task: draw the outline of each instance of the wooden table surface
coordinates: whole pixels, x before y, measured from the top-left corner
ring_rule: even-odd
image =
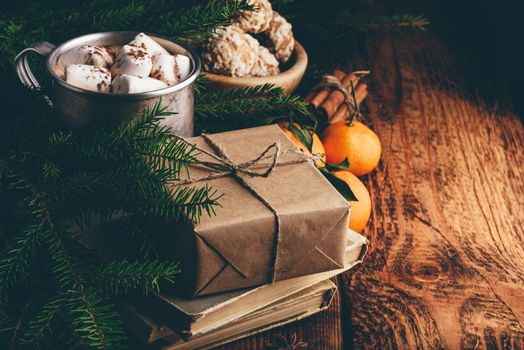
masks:
[[[382,159],[377,172],[363,178],[371,194],[373,205],[371,222],[364,233],[371,242],[370,251],[363,266],[338,278],[340,293],[327,311],[299,322],[223,346],[223,350],[265,349],[267,339],[277,333],[291,340],[293,334],[312,349],[366,348],[371,349],[485,349],[524,349],[524,128],[518,116],[514,113],[503,89],[493,88],[488,97],[472,82],[468,59],[459,59],[448,43],[431,31],[378,34],[369,33],[353,52],[348,64],[350,68],[368,68],[373,72],[369,81],[368,121],[383,143]]]

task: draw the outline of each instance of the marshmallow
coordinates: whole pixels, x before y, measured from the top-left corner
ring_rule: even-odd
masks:
[[[74,64],[83,64],[96,66],[105,67],[112,64],[113,62],[112,56],[108,53],[106,49],[103,47],[88,45],[84,45],[79,47],[71,49],[60,56],[59,61],[64,67]]]
[[[190,75],[191,71],[191,63],[190,58],[184,55],[178,54],[176,55],[175,56],[175,60],[177,64],[178,69],[178,73],[180,78],[179,82],[184,80]]]
[[[151,73],[151,77],[162,81],[168,85],[174,85],[183,80],[189,75],[191,67],[190,61],[188,57],[183,55],[156,54],[152,57],[153,67]]]
[[[78,64],[67,65],[65,72],[65,76],[66,82],[74,86],[91,91],[104,92],[110,92],[111,76],[107,68],[88,65]]]
[[[134,75],[142,77],[147,77],[150,75],[152,67],[152,61],[146,50],[141,47],[130,45],[124,45],[117,55],[115,62],[111,68],[111,73],[114,75],[125,74]]]
[[[147,92],[161,89],[167,87],[167,85],[161,81],[152,78],[146,77],[141,77],[123,74],[118,76],[113,80],[112,87],[112,93],[134,93]]]
[[[136,35],[133,41],[130,42],[129,45],[140,47],[141,47],[147,51],[150,55],[161,54],[166,54],[168,53],[166,49],[165,49],[154,40],[149,37],[143,33],[139,33],[141,34]]]

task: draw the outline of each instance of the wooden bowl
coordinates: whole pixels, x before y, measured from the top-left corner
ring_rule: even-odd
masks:
[[[291,58],[292,65],[286,70],[276,75],[264,77],[234,77],[206,72],[202,72],[203,76],[207,77],[210,82],[211,88],[227,91],[227,90],[236,89],[244,87],[252,87],[267,84],[272,84],[276,87],[282,88],[286,94],[290,94],[294,91],[301,81],[307,67],[308,59],[307,54],[303,46],[299,43],[295,41],[295,50],[293,55]]]

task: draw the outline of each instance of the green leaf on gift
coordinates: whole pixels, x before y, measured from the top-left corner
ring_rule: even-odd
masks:
[[[349,170],[350,164],[348,158],[345,158],[342,162],[338,163],[326,163],[326,166],[331,169],[344,170]]]
[[[324,168],[320,168],[321,173],[322,173],[331,184],[347,201],[358,201],[357,197],[355,195],[347,183],[334,175],[328,170]]]
[[[294,126],[293,123],[289,123],[287,127],[287,128],[301,143],[305,145],[310,152],[312,151],[312,145],[313,141],[311,132],[307,129],[303,128],[300,129]]]

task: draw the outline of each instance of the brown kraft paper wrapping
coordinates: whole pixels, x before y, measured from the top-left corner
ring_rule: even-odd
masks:
[[[198,223],[176,225],[169,227],[164,234],[163,250],[170,258],[181,261],[183,287],[177,286],[191,295],[203,295],[259,285],[275,281],[336,269],[343,268],[349,215],[349,204],[329,183],[313,164],[308,161],[290,164],[279,164],[286,161],[301,160],[304,156],[294,152],[280,152],[278,164],[268,177],[255,177],[241,173],[237,173],[255,192],[275,209],[280,219],[280,230],[276,229],[276,215],[240,181],[233,176],[227,176],[205,181],[223,195],[215,216],[210,217],[204,214]],[[277,125],[267,126],[208,135],[214,144],[218,145],[236,165],[257,158],[270,144],[278,142],[282,151],[297,149]],[[192,179],[201,178],[213,172],[199,166],[192,166],[189,173]],[[210,153],[216,154],[202,137],[195,137],[187,140]],[[202,153],[197,158],[201,161],[216,161]],[[204,182],[198,182],[188,186],[204,186]],[[275,248],[276,236],[278,230],[278,243]]]

